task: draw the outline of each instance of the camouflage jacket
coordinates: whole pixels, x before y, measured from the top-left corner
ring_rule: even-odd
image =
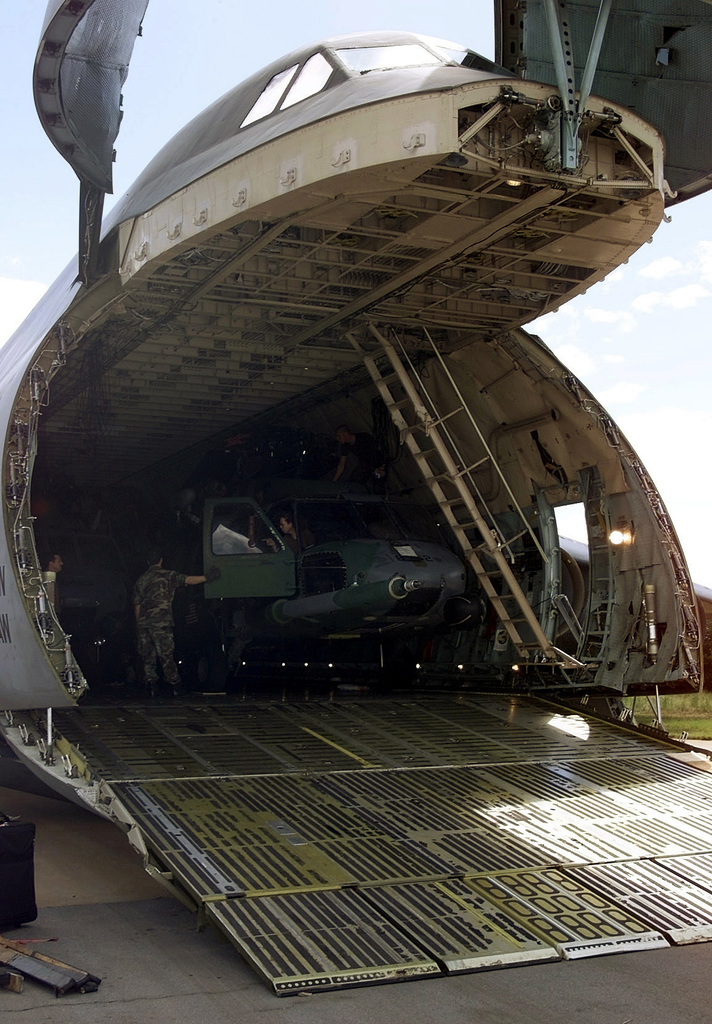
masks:
[[[175,592],[181,586],[185,584],[187,575],[155,566],[151,566],[135,583],[133,597],[133,604],[141,608],[140,616],[142,620],[157,622],[165,621],[170,623],[172,616],[172,603]]]

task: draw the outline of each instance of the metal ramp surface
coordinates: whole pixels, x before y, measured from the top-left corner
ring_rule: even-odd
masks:
[[[430,697],[266,702],[158,703],[125,708],[89,706],[55,714],[57,730],[81,755],[118,816],[140,834],[151,865],[225,935],[279,995],[646,949],[712,938],[712,778],[706,758],[690,765],[669,745],[529,699],[438,694]]]

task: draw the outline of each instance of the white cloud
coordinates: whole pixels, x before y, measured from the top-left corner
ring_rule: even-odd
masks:
[[[606,408],[614,404],[629,404],[635,401],[646,390],[645,385],[636,382],[620,381],[608,389],[601,392],[597,393],[597,397]]]
[[[551,350],[556,350],[558,346],[566,344],[575,344],[581,336],[581,320],[579,311],[575,299],[573,302],[541,317],[524,326],[524,329],[542,338]]]
[[[685,272],[685,265],[679,260],[669,256],[657,259],[652,262],[638,271],[639,276],[657,279],[661,279],[678,275]]]
[[[608,353],[610,354],[604,354],[603,358],[604,362],[617,364],[622,363],[626,361],[624,356],[620,354]]]
[[[611,310],[606,310],[596,307],[590,307],[585,310],[585,316],[593,322],[614,323],[617,319],[619,314]]]
[[[531,322],[539,329],[544,330],[553,330],[570,329],[572,324],[578,324],[579,320],[579,316],[575,301],[564,305],[555,310],[540,317],[535,321]]]
[[[653,291],[637,296],[631,303],[632,308],[640,312],[647,313],[653,312],[664,300],[665,297],[663,293],[658,291]]]
[[[712,285],[712,242],[708,241],[700,241],[696,247],[696,252],[701,280]]]
[[[615,286],[619,285],[627,277],[630,272],[630,268],[623,265],[616,268],[612,271],[601,281],[596,284],[596,292],[599,295],[615,290]]]
[[[46,290],[47,286],[39,282],[13,279],[0,276],[0,346],[5,342],[34,307]]]
[[[595,364],[589,355],[584,350],[573,344],[566,344],[558,346],[554,350],[557,358],[578,377],[584,379],[595,370]]]
[[[674,290],[667,295],[665,300],[665,304],[675,309],[679,309],[690,308],[697,305],[699,300],[710,297],[710,291],[699,284],[691,284]]]
[[[700,301],[710,297],[710,291],[701,284],[695,283],[676,288],[668,292],[656,291],[645,293],[636,297],[631,303],[631,307],[639,312],[648,313],[654,312],[661,308],[686,309],[696,306]]]
[[[609,310],[598,307],[589,307],[584,310],[584,316],[590,321],[594,323],[604,323],[613,325],[619,333],[629,333],[633,331],[636,325],[636,320],[632,313],[627,310]]]
[[[628,275],[628,269],[624,266],[619,266],[605,277],[605,283],[616,284],[623,280]]]

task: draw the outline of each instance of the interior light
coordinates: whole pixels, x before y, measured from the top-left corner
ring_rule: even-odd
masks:
[[[505,184],[511,187],[518,187],[522,184],[521,180],[515,179],[506,179]]]

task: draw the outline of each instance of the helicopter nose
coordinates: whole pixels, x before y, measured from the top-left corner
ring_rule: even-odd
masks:
[[[484,601],[478,596],[472,597],[458,596],[447,599],[443,609],[443,620],[447,625],[464,629],[476,628],[484,621],[486,609]]]

